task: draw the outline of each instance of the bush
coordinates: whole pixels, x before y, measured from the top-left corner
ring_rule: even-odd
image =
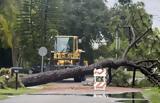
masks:
[[[16,86],[15,82],[16,84],[16,77],[14,75],[13,77],[9,79],[9,80],[5,82],[7,86],[7,87],[11,88],[15,88]],[[18,87],[24,87],[23,82],[22,84],[21,80],[18,80]]]
[[[10,75],[10,69],[6,68],[1,68],[0,71],[0,76],[6,75]]]
[[[3,76],[0,76],[0,89],[2,89],[6,88],[5,79]]]
[[[159,100],[160,102],[160,88],[156,87],[149,87],[148,89],[148,87],[144,89],[143,92],[142,92],[144,97],[149,99],[151,102],[152,103],[160,103]]]
[[[150,87],[154,86],[149,80],[145,79],[141,80],[140,82],[136,83],[136,86],[139,87]]]
[[[0,71],[0,89],[9,88],[15,88],[16,79],[15,76],[11,77],[11,70],[7,68],[1,68]],[[18,87],[24,87],[24,86],[20,80],[18,80]]]
[[[125,73],[123,69],[118,69],[118,70],[113,72],[112,81],[111,85],[114,86],[125,86],[125,87],[130,85],[129,82],[128,82],[131,77],[130,75]]]

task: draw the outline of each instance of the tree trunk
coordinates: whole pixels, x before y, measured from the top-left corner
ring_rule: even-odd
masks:
[[[16,39],[16,35],[13,31],[13,35],[12,46],[12,62],[13,66],[18,66],[17,63],[17,56],[18,52],[17,49],[17,44],[18,44]]]
[[[78,67],[65,69],[50,71],[45,72],[36,74],[33,74],[26,77],[20,78],[22,79],[22,83],[26,86],[31,86],[43,84],[47,83],[61,80],[74,77],[75,76],[84,74],[88,75],[86,74],[91,74],[93,73],[93,69],[96,68],[107,68],[105,67],[116,69],[121,66],[124,66],[138,69],[154,83],[158,85],[160,85],[160,78],[156,77],[153,77],[152,73],[151,73],[144,68],[144,66],[137,65],[136,63],[137,63],[139,64],[141,62],[134,62],[126,60],[119,60],[115,61],[111,60],[105,60],[100,62],[87,66],[89,67],[82,66],[84,67]]]
[[[16,57],[16,50],[14,46],[12,48],[12,62],[13,66],[17,66]]]

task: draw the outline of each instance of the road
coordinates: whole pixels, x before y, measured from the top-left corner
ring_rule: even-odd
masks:
[[[84,86],[84,83],[75,83],[69,80],[66,81],[53,83],[48,84],[44,86],[43,85],[43,90],[39,91],[41,92],[31,94],[27,94],[19,96],[11,97],[10,98],[5,100],[1,100],[0,103],[117,103],[116,100],[120,100],[119,99],[111,97],[100,95],[95,97],[93,94],[94,94],[93,86]],[[129,88],[115,87],[107,87],[106,89],[106,93],[109,94],[121,93],[126,92],[139,92],[142,90],[138,89]]]
[[[109,99],[108,97],[108,99],[104,97],[96,97],[82,96],[66,95],[68,96],[62,95],[23,95],[21,96],[13,97],[9,99],[1,101],[0,102],[1,103],[114,103],[116,102],[112,99]]]

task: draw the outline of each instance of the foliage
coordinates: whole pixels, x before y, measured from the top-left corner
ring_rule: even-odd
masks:
[[[96,62],[104,60],[105,58],[101,56],[100,55],[98,59],[95,59],[94,63],[95,62]]]
[[[15,49],[14,51],[15,45],[16,43],[17,45],[17,36],[15,32],[16,30],[15,31],[16,25],[16,17],[18,16],[16,16],[19,10],[18,8],[19,8],[18,6],[21,1],[22,0],[1,0],[0,9],[0,20],[1,18],[0,23],[0,48],[6,48],[13,49],[11,50],[13,51],[9,50],[8,55],[12,54],[12,57],[8,58],[10,59],[12,58],[14,62],[15,59],[14,58],[16,54],[15,53]],[[13,61],[11,60],[7,60],[5,57],[4,59],[8,61]],[[0,52],[2,52],[1,50]]]
[[[53,37],[58,34],[58,32],[57,28],[59,24],[59,20],[60,14],[61,5],[60,4],[61,0],[39,0],[35,0],[31,2],[28,0],[24,0],[21,5],[23,5],[21,7],[22,11],[20,13],[18,18],[19,22],[18,26],[17,31],[19,35],[19,45],[17,61],[18,59],[18,65],[25,66],[25,67],[29,66],[36,65],[40,64],[40,61],[36,61],[40,59],[40,57],[38,54],[38,49],[42,46],[46,46],[49,52],[53,47]],[[31,56],[27,56],[31,54],[33,55]]]
[[[16,84],[15,86],[16,81],[16,77],[15,76],[11,77],[8,81],[7,79],[5,82],[8,88],[15,88]],[[24,86],[19,78],[18,83],[18,85],[16,86],[20,87],[24,87]]]
[[[9,78],[10,74],[10,70],[6,68],[1,68],[0,71],[0,89],[3,89],[7,87],[6,80],[6,76],[5,78],[6,74]]]
[[[117,86],[129,86],[130,84],[129,83],[129,79],[132,77],[130,75],[125,73],[123,69],[119,69],[116,71],[114,71],[112,78],[112,84],[110,85]]]
[[[152,103],[159,103],[160,93],[160,88],[156,87],[152,87],[144,89],[144,92],[142,92],[144,96],[150,100],[151,102]]]
[[[119,3],[123,5],[131,3],[132,0],[118,0]]]
[[[6,75],[10,75],[10,70],[7,68],[1,68],[0,71],[0,76]]]
[[[79,36],[82,40],[82,44],[79,46],[85,51],[86,55],[87,60],[88,58],[89,64],[93,62],[93,52],[92,45],[93,41],[99,41],[102,39],[102,35],[106,35],[104,37],[108,38],[109,35],[105,26],[106,25],[105,22],[107,21],[108,17],[107,12],[108,14],[108,10],[103,1],[104,0],[92,0],[88,1],[84,0],[80,0],[74,1],[76,0],[70,0],[68,1],[64,0],[63,5],[64,3],[63,10],[63,16],[64,21],[62,22],[63,24],[60,28],[60,34],[65,35],[63,34],[70,35],[75,35]]]
[[[133,35],[128,27],[133,27],[136,37],[138,37],[145,31],[152,26],[152,16],[147,13],[144,8],[144,3],[142,2],[133,3],[132,0],[117,0],[120,2],[116,4],[112,8],[108,8],[105,4],[106,2],[103,0],[1,0],[0,9],[0,47],[12,47],[12,57],[14,66],[22,66],[27,67],[40,64],[40,57],[37,52],[41,46],[46,46],[49,52],[52,50],[55,35],[75,35],[79,36],[82,40],[82,44],[79,45],[86,53],[86,57],[89,62],[89,64],[93,62],[95,58],[99,58],[100,56],[106,58],[115,58],[117,53],[119,59],[133,38]],[[148,33],[142,40],[134,45],[130,51],[127,56],[128,59],[144,59],[155,58],[159,59],[160,52],[159,45],[160,38],[159,35],[160,33],[158,29],[154,29],[152,33]],[[107,45],[101,45],[98,50],[93,50],[92,46],[94,42],[100,43],[104,38]],[[120,40],[120,44],[116,50],[115,40],[116,32]],[[47,59],[51,55],[48,53],[45,63],[48,63]]]
[[[0,89],[2,89],[6,88],[5,79],[4,77],[0,76]]]
[[[8,88],[6,87],[11,88],[15,88],[16,79],[15,76],[11,76],[11,72],[10,69],[5,68],[1,68],[0,71],[0,88]],[[18,87],[24,87],[20,79],[18,81]],[[6,77],[7,76],[9,77]]]
[[[16,15],[18,12],[18,7],[20,0],[11,0],[13,1],[7,0],[1,0],[0,9],[0,35],[3,35],[0,38],[0,39],[4,46],[2,47],[12,47],[13,43],[12,45],[12,40],[15,39],[14,36],[16,21]]]
[[[51,51],[53,47],[53,41],[54,36],[59,34],[62,35],[78,35],[81,39],[82,37],[83,42],[81,46],[86,52],[86,57],[91,61],[93,61],[92,45],[92,41],[94,40],[98,40],[102,39],[100,32],[104,34],[107,39],[107,31],[104,24],[105,18],[108,18],[108,16],[104,14],[107,13],[107,8],[103,2],[102,0],[98,1],[97,0],[87,1],[79,1],[69,0],[70,1],[63,0],[35,0],[31,2],[28,0],[23,0],[23,1],[20,5],[21,10],[17,17],[17,22],[16,33],[17,33],[16,48],[17,54],[15,54],[17,63],[17,65],[28,66],[37,65],[41,62],[36,60],[41,59],[37,53],[37,51],[40,46],[46,46],[48,49],[48,51]],[[33,55],[31,56],[27,56],[31,54]]]
[[[149,80],[145,79],[141,80],[140,82],[136,83],[136,86],[139,87],[152,87],[153,85]]]
[[[143,75],[140,71],[136,71],[135,80],[135,87],[140,87],[138,88],[145,87],[151,87],[155,85],[153,84],[146,78],[145,79],[144,73]],[[131,78],[130,79],[132,80],[133,75],[133,71],[125,71],[125,75],[126,74],[130,75]],[[130,83],[128,84],[132,85],[132,81],[130,81]]]
[[[0,47],[4,47],[2,46],[7,47],[5,45],[9,46],[10,48],[12,45],[12,38],[11,33],[9,29],[7,20],[5,19],[3,15],[0,15],[0,31],[1,39],[0,37],[1,41],[0,42],[5,43],[2,45],[0,45]],[[4,36],[3,37],[3,35],[4,35]]]
[[[116,49],[116,42],[113,37],[113,41],[107,42],[107,45],[104,45],[100,46],[98,50],[95,50],[95,57],[97,58],[100,56],[102,56],[106,58],[115,58],[117,53],[119,59],[120,58],[121,58],[125,50],[131,42],[133,39],[133,34],[131,33],[131,29],[129,29],[129,27],[133,27],[133,28],[135,35],[136,38],[140,36],[143,33],[149,28],[152,26],[152,16],[147,13],[146,12],[144,8],[144,6],[145,6],[143,2],[139,2],[135,3],[131,2],[131,0],[127,1],[128,0],[119,0],[120,4],[116,4],[114,7],[109,10],[110,11],[109,13],[111,17],[109,19],[109,23],[107,20],[106,22],[109,34],[110,33],[114,38],[116,35],[116,31],[118,34],[118,36],[120,40],[119,42],[118,49]],[[159,39],[159,31],[160,30],[156,29],[152,32],[148,33],[144,38],[134,45],[130,51],[127,56],[128,59],[147,59],[156,58],[158,59],[160,51],[158,45],[160,40]]]
[[[10,77],[7,81],[6,78],[4,76],[0,76],[0,87],[1,89],[10,88],[15,88],[15,82],[16,84],[15,75],[14,77]],[[18,80],[18,87],[24,87],[24,86],[20,80]]]

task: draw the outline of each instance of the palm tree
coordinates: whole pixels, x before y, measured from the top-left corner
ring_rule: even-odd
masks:
[[[9,25],[7,21],[1,13],[0,16],[0,33],[1,37],[0,35],[0,40],[2,44],[2,46],[8,47],[12,47],[12,35],[11,31],[9,27]]]
[[[21,0],[0,0],[0,42],[2,45],[0,46],[7,48],[11,48],[12,50],[12,56],[13,66],[15,63],[16,59],[15,44],[18,44],[14,41],[17,41],[17,36],[15,32],[15,28],[16,20],[17,19],[16,16],[18,13],[18,9],[19,11],[18,7]]]

